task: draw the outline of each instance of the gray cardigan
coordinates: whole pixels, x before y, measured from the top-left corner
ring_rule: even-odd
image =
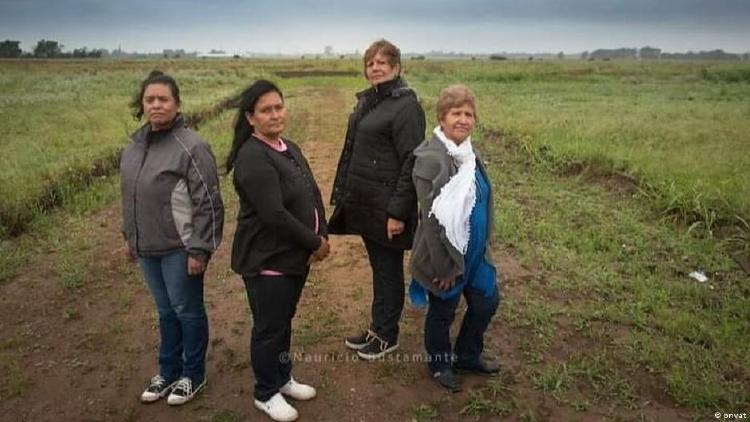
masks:
[[[458,276],[464,273],[464,257],[448,240],[443,229],[434,216],[428,217],[433,200],[452,176],[456,174],[458,169],[442,142],[435,136],[430,140],[424,142],[414,150],[415,160],[412,177],[416,189],[419,209],[419,222],[417,227],[411,256],[410,267],[413,278],[433,293],[443,292],[431,281],[435,278],[444,278]],[[487,243],[485,249],[485,258],[489,264],[494,265],[490,249],[490,241],[493,229],[492,189],[490,185]],[[489,179],[481,159],[477,158],[477,166],[489,183]]]

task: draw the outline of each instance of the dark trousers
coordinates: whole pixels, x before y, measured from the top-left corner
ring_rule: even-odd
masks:
[[[390,248],[363,238],[373,274],[373,287],[372,320],[370,330],[374,332],[382,339],[392,344],[397,343],[399,334],[399,322],[403,308],[405,291],[404,280],[404,266],[403,261],[404,251],[400,249]]]
[[[278,392],[280,388],[290,380],[292,365],[289,353],[291,340],[291,323],[307,276],[258,276],[254,277],[243,277],[252,314],[253,322],[250,347],[251,351],[251,363],[256,379],[254,395],[257,400],[266,401]]]
[[[468,305],[454,349],[452,349],[450,339],[450,327],[455,318],[455,312],[460,300],[461,294],[445,300],[429,293],[429,306],[425,322],[425,346],[428,356],[428,366],[433,373],[451,367],[453,362],[466,366],[473,366],[479,363],[484,344],[484,334],[499,304],[499,294],[497,289],[492,297],[485,297],[482,292],[467,287],[462,291]]]

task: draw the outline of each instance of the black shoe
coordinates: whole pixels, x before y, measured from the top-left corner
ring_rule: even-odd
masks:
[[[184,404],[193,399],[195,395],[205,387],[206,383],[206,378],[204,377],[199,383],[195,384],[193,382],[189,377],[181,377],[171,392],[167,399],[167,403],[170,405],[175,406]]]
[[[378,359],[395,350],[398,348],[398,343],[393,344],[383,340],[377,336],[373,336],[369,343],[357,351],[358,356],[363,359],[370,361]]]
[[[454,368],[460,371],[472,372],[482,374],[488,375],[495,374],[499,372],[501,368],[500,364],[497,362],[480,359],[478,363],[471,365],[462,364],[458,362],[454,363]]]
[[[363,348],[376,336],[375,333],[369,330],[367,330],[358,335],[353,336],[345,338],[345,345],[349,348],[353,350],[360,350]]]
[[[168,381],[160,375],[155,375],[150,381],[150,383],[146,390],[141,394],[140,400],[144,403],[151,403],[157,401],[170,393],[178,380]]]
[[[458,376],[456,374],[451,368],[447,368],[447,369],[433,373],[433,378],[444,388],[448,390],[453,393],[461,391],[460,381]]]

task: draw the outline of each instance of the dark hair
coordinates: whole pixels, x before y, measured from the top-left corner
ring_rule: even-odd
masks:
[[[152,70],[149,74],[142,82],[138,93],[136,93],[130,103],[130,107],[132,110],[132,114],[135,120],[140,120],[144,113],[143,106],[143,97],[146,87],[152,84],[158,83],[166,85],[170,88],[171,93],[178,105],[181,105],[180,93],[179,88],[174,78],[158,70]]]
[[[253,126],[249,122],[245,115],[247,113],[253,114],[256,104],[261,96],[271,92],[277,92],[283,101],[283,95],[280,89],[274,83],[267,80],[257,80],[240,94],[239,99],[239,105],[235,123],[233,139],[231,149],[226,162],[227,173],[231,172],[239,150],[242,144],[250,137],[254,130]]]
[[[363,58],[363,70],[366,78],[367,63],[374,58],[373,57],[379,53],[386,57],[388,62],[391,67],[399,66],[399,75],[401,70],[401,54],[400,49],[390,42],[384,39],[379,39],[371,44],[365,52]]]

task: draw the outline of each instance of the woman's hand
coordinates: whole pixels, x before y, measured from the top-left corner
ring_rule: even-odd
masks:
[[[448,290],[454,286],[455,285],[456,277],[448,277],[444,278],[435,278],[431,281],[435,284],[442,290]]]
[[[387,236],[388,240],[392,240],[393,237],[399,235],[404,232],[405,222],[392,218],[387,218]]]
[[[330,245],[325,237],[321,236],[321,244],[317,250],[313,252],[308,260],[308,265],[314,262],[322,261],[329,255],[330,251]]]
[[[134,263],[138,260],[136,256],[131,249],[128,243],[126,243],[124,249],[124,255],[128,263]]]
[[[204,272],[208,263],[201,261],[201,260],[189,255],[188,258],[188,275],[198,275]]]

